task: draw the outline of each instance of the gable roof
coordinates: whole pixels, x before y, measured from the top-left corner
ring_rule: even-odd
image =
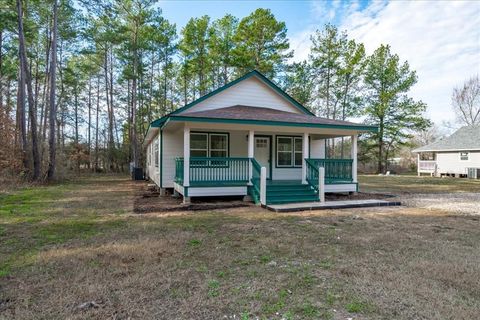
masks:
[[[365,131],[376,131],[378,127],[344,121],[322,118],[311,115],[295,113],[277,110],[269,108],[237,105],[234,106],[210,110],[191,112],[186,112],[179,115],[172,115],[173,120],[192,121],[202,121],[236,123],[278,125],[298,126],[307,127],[321,127],[336,128],[353,129]]]
[[[448,137],[422,147],[413,150],[413,152],[422,152],[445,151],[461,151],[476,150],[480,150],[480,124],[475,126],[464,126]]]
[[[283,90],[257,70],[252,70],[244,75],[228,83],[223,86],[216,89],[207,94],[176,110],[170,113],[170,115],[173,115],[181,113],[187,110],[201,102],[229,88],[242,81],[250,78],[255,77],[264,83],[280,95],[289,102],[296,108],[305,114],[314,115],[314,114],[301,104],[289,95]]]

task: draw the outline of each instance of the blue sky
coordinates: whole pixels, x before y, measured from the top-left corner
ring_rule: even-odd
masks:
[[[410,93],[414,98],[422,100],[429,105],[427,115],[439,125],[446,121],[454,122],[455,116],[451,109],[451,94],[453,87],[461,85],[467,78],[480,73],[480,1],[355,1],[168,1],[164,0],[159,3],[166,18],[177,24],[179,31],[191,17],[198,17],[206,14],[215,19],[229,13],[241,18],[260,7],[271,9],[277,19],[286,23],[291,46],[295,53],[293,60],[301,60],[307,58],[310,46],[309,35],[327,23],[331,23],[348,32],[350,37],[364,43],[369,54],[382,43],[390,44],[393,52],[397,53],[402,60],[408,60],[412,69],[416,70],[419,80]]]

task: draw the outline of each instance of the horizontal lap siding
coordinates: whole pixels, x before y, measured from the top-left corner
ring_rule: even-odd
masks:
[[[175,158],[179,157],[183,157],[183,130],[179,130],[174,132],[163,131],[163,149],[162,186],[164,188],[173,188],[173,184],[175,175]]]
[[[272,89],[256,78],[253,77],[240,82],[229,88],[199,103],[184,112],[193,112],[209,110],[233,106],[236,105],[241,105],[261,107],[270,108],[283,111],[301,113],[298,109]]]
[[[460,161],[460,152],[444,152],[442,153],[437,153],[437,171],[440,173],[466,174],[467,174],[467,168],[473,167],[476,168],[480,168],[480,152],[469,152],[469,161]]]
[[[148,178],[158,186],[160,185],[160,169],[159,167],[155,167],[155,162],[154,164],[155,158],[155,157],[152,151],[150,167],[147,165],[146,171]],[[151,147],[154,151],[154,148],[155,143],[158,143],[158,136],[159,138],[158,134],[156,137],[152,139],[147,149],[149,153]]]

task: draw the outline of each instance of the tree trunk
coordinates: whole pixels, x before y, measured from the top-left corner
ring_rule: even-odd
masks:
[[[88,157],[89,161],[88,162],[88,167],[90,170],[91,166],[91,97],[92,93],[91,76],[89,78],[88,97],[88,133],[87,131]]]
[[[29,113],[31,132],[32,145],[33,167],[33,172],[32,179],[37,180],[40,175],[40,160],[38,147],[37,134],[37,130],[36,113],[34,101],[30,71],[27,63],[27,59],[23,26],[23,13],[21,1],[17,0],[18,28],[20,64],[24,74],[24,77],[27,89],[27,94],[29,109]]]
[[[49,102],[50,106],[49,119],[49,163],[47,175],[49,181],[55,177],[56,163],[56,148],[55,133],[56,115],[57,111],[55,98],[56,90],[56,72],[57,50],[57,22],[58,0],[54,0],[53,17],[53,22],[52,39],[51,48],[50,71],[50,83]]]
[[[29,170],[29,164],[27,154],[27,149],[26,126],[25,103],[25,79],[24,75],[23,68],[20,68],[19,74],[19,78],[17,92],[17,114],[16,118],[17,124],[17,129],[20,135],[19,141],[22,153],[22,160],[25,170]]]
[[[100,99],[100,79],[101,77],[99,73],[97,80],[97,87],[96,108],[96,119],[95,140],[95,162],[94,166],[96,173],[98,170],[98,162],[99,158],[98,156],[99,146],[98,142],[99,136],[99,119]]]
[[[380,119],[379,127],[378,140],[378,158],[377,173],[383,173],[384,169],[383,164],[383,140],[384,128],[383,119]]]

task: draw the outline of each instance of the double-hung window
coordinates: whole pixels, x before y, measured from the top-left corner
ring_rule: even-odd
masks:
[[[190,134],[190,153],[191,157],[208,157],[223,158],[228,156],[228,149],[229,143],[228,138],[229,138],[227,133],[210,133],[196,132]]]
[[[301,167],[303,160],[303,137],[297,137],[277,136],[276,147],[276,157],[277,167]]]
[[[158,139],[154,141],[154,153],[155,167],[158,168],[159,166],[159,139]]]
[[[460,152],[460,160],[463,161],[468,161],[469,159],[469,153],[467,152]]]

